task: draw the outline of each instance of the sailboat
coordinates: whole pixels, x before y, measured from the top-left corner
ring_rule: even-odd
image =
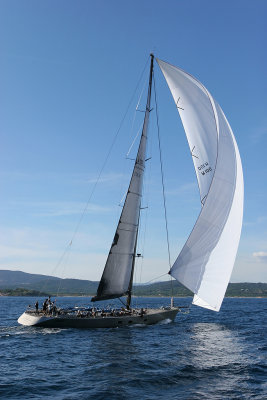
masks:
[[[228,285],[235,260],[241,232],[243,213],[243,174],[239,152],[233,132],[221,108],[203,84],[190,74],[160,59],[156,59],[170,90],[181,119],[187,138],[199,187],[201,202],[201,210],[192,231],[180,253],[168,273],[194,293],[192,304],[215,311],[219,311]],[[151,54],[148,90],[143,126],[138,149],[126,197],[96,295],[90,300],[94,302],[127,296],[125,307],[120,311],[114,310],[98,313],[94,309],[70,311],[63,309],[53,313],[26,311],[19,317],[18,322],[23,325],[50,327],[100,328],[106,328],[137,324],[154,324],[167,319],[173,321],[179,311],[179,307],[174,307],[172,302],[170,307],[158,309],[132,309],[131,300],[138,235],[144,172],[145,172],[147,140],[154,64],[154,55]]]

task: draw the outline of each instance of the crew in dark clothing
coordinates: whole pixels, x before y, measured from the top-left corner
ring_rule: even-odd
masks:
[[[45,299],[44,303],[43,304],[43,311],[46,312],[47,311],[47,307],[48,299]]]
[[[36,313],[37,311],[38,313],[38,306],[39,308],[38,299],[35,304]]]

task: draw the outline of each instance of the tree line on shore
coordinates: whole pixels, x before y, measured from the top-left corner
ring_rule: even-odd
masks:
[[[79,288],[77,284],[73,287],[70,285],[62,286],[58,291],[58,286],[55,291],[54,283],[50,286],[47,281],[45,285],[45,290],[39,290],[38,284],[36,289],[23,287],[11,288],[0,288],[0,296],[27,296],[42,297],[50,295],[53,296],[57,295],[62,296],[92,296],[95,294],[97,287],[97,282],[93,290],[90,288],[83,285]],[[166,297],[173,295],[175,297],[190,297],[194,294],[178,282],[173,281],[171,286],[170,282],[159,282],[148,285],[134,285],[133,295],[137,296]],[[226,293],[226,297],[267,297],[267,283],[229,283]]]

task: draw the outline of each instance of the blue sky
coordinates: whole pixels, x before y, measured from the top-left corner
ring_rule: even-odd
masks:
[[[95,280],[100,278],[120,211],[119,203],[127,187],[127,181],[132,165],[125,157],[141,123],[142,113],[137,113],[133,124],[135,107],[148,75],[148,64],[129,111],[71,247],[61,264],[59,260],[71,239],[124,114],[151,51],[158,57],[182,68],[195,76],[205,85],[222,107],[236,136],[243,164],[245,185],[245,199],[244,222],[238,254],[231,281],[267,281],[267,208],[266,204],[267,148],[267,92],[266,33],[267,4],[264,0],[242,1],[187,0],[107,1],[62,1],[0,0],[0,134],[1,140],[0,163],[0,268]],[[171,260],[175,260],[193,226],[200,209],[198,191],[192,163],[184,133],[166,84],[157,66],[155,72],[158,95],[171,247]],[[159,172],[155,122],[151,122],[149,152],[153,156],[146,179],[150,184],[143,201],[150,206],[144,211],[139,249],[145,256],[138,264],[136,281],[145,282],[167,272],[168,266],[163,216],[158,179]]]

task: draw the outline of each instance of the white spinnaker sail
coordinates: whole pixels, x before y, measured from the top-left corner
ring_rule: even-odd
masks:
[[[240,238],[243,214],[243,177],[240,156],[233,133],[227,120],[221,109],[204,86],[196,79],[180,69],[160,60],[157,60],[170,89],[182,120],[190,148],[199,186],[202,208],[195,225],[187,241],[171,269],[170,274],[188,288],[195,294],[193,304],[216,311],[219,311],[232,271]]]

